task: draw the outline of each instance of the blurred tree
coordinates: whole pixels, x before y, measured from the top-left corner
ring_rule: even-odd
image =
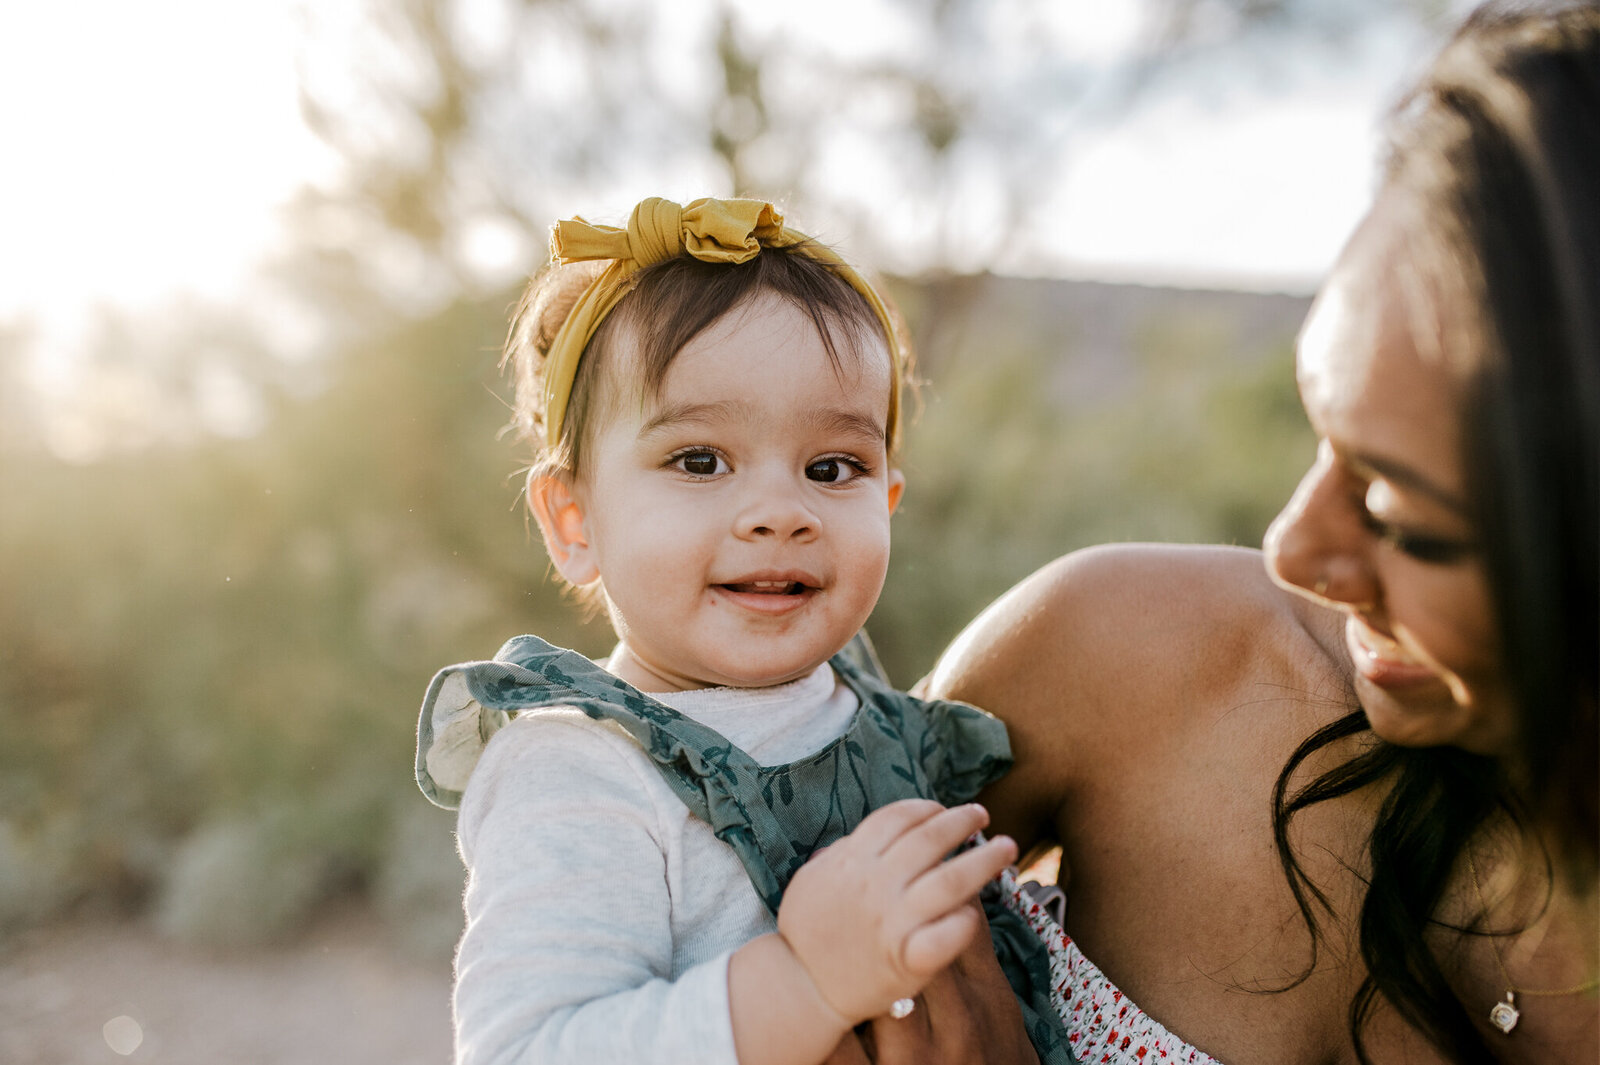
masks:
[[[959,278],[969,309],[969,339],[946,359],[905,442],[907,491],[894,525],[894,551],[885,594],[868,627],[894,680],[908,685],[930,668],[939,650],[991,600],[1033,570],[1071,549],[1109,541],[1148,540],[1259,545],[1267,525],[1311,460],[1314,446],[1295,391],[1291,345],[1306,299],[989,278]],[[899,293],[911,314],[943,299],[942,283]]]
[[[499,304],[466,303],[348,349],[331,384],[313,399],[284,404],[266,432],[198,447],[170,444],[111,454],[92,464],[66,464],[46,451],[0,452],[0,484],[29,505],[0,507],[0,726],[14,740],[0,747],[0,931],[90,898],[136,905],[157,897],[166,927],[178,934],[243,940],[292,927],[296,915],[333,892],[376,883],[432,885],[432,920],[452,926],[459,892],[446,877],[393,871],[423,855],[386,849],[420,798],[408,780],[415,706],[432,664],[489,655],[509,633],[533,628],[595,651],[602,646],[544,578],[545,563],[510,512],[516,497],[505,456],[492,446]],[[293,892],[259,909],[260,928],[248,928],[252,906],[228,884]],[[238,863],[282,862],[287,880],[255,877]],[[445,844],[424,859],[460,870]],[[432,829],[447,844],[448,821]]]
[[[994,264],[1061,170],[1072,130],[1119,114],[1162,73],[1224,62],[1243,49],[1269,69],[1288,35],[1340,42],[1378,19],[1434,24],[1444,0],[1347,0],[1148,0],[1130,11],[1127,43],[1113,60],[1090,52],[1077,40],[1071,7],[1034,0],[865,1],[849,25],[823,29],[773,9],[728,0],[662,5],[640,0],[367,0],[353,23],[341,24],[309,7],[301,102],[309,125],[330,145],[336,165],[332,179],[306,189],[292,216],[297,236],[282,275],[331,318],[360,321],[379,308],[423,314],[461,293],[482,293],[540,264],[546,220],[574,210],[622,212],[645,190],[680,196],[745,194],[778,197],[800,219],[834,239],[842,232],[874,262],[905,270],[975,274]]]
[[[0,455],[39,447],[41,432],[28,398],[31,391],[27,378],[28,361],[32,346],[29,327],[23,322],[0,323]]]

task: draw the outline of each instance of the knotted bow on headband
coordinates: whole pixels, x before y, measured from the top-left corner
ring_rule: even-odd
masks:
[[[581,296],[551,342],[545,366],[545,420],[547,445],[554,448],[559,442],[574,379],[582,353],[602,322],[628,291],[627,279],[646,266],[685,254],[704,262],[736,264],[751,260],[764,247],[802,246],[801,253],[832,268],[866,300],[878,317],[888,345],[891,365],[890,404],[886,429],[891,448],[897,439],[899,400],[903,358],[888,310],[872,287],[832,250],[783,225],[783,217],[772,204],[758,200],[701,198],[684,206],[653,196],[635,206],[626,228],[590,224],[579,218],[558,221],[551,229],[551,257],[557,263],[608,259],[613,261]]]

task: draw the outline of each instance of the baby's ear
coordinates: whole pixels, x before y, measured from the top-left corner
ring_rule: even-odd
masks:
[[[581,587],[598,579],[599,572],[588,537],[584,515],[568,475],[556,473],[536,476],[530,479],[527,489],[530,503],[544,540],[550,558],[564,579],[574,586]]]
[[[895,512],[901,500],[905,485],[905,476],[899,468],[891,468],[888,475],[887,494],[888,508],[891,515]]]

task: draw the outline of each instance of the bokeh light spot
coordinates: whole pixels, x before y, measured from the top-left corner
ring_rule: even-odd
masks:
[[[134,1053],[143,1042],[144,1035],[141,1025],[134,1019],[126,1015],[119,1015],[106,1022],[103,1028],[103,1034],[106,1044],[117,1054],[125,1057]]]

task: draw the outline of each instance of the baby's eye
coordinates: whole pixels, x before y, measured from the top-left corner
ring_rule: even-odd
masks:
[[[811,480],[826,483],[843,483],[865,475],[869,472],[865,464],[858,460],[843,456],[831,456],[816,460],[806,467],[806,476]]]
[[[684,451],[673,456],[669,461],[669,465],[693,476],[712,476],[729,472],[730,468],[724,459],[715,451],[703,448]]]

